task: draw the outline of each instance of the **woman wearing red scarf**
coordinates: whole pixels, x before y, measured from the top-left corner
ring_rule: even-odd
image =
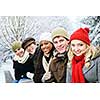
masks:
[[[89,83],[100,82],[100,48],[97,48],[99,49],[93,47],[90,43],[89,34],[88,36],[89,30],[89,28],[80,28],[74,32],[70,37],[70,47],[68,55],[69,59],[67,71],[68,79],[67,78],[66,82],[79,83]]]

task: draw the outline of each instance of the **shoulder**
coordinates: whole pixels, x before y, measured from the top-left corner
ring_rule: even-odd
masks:
[[[100,47],[95,47],[95,52],[92,58],[92,59],[96,59],[100,58]]]
[[[51,60],[51,64],[57,64],[55,63],[59,62],[60,59],[56,57],[53,57],[52,62]]]
[[[94,59],[92,60],[99,61],[100,61],[100,56],[99,56]]]
[[[100,66],[99,63],[100,65],[100,56],[97,57],[91,60],[92,63],[96,63],[95,64]]]
[[[43,53],[40,47],[37,47],[35,52],[34,55],[36,58],[39,57],[43,56]]]

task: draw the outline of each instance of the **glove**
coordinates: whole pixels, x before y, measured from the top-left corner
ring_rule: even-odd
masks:
[[[51,73],[50,72],[46,72],[43,76],[42,78],[42,82],[46,82],[44,81],[47,80],[51,78]]]
[[[33,79],[34,74],[29,72],[27,72],[27,77],[31,79]]]

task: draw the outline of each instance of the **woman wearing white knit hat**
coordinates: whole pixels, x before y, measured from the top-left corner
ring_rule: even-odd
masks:
[[[36,70],[35,68],[34,78],[34,82],[41,83],[42,82],[46,82],[46,80],[47,80],[51,77],[51,73],[49,71],[49,65],[53,57],[53,55],[54,47],[52,42],[51,33],[47,32],[43,33],[42,32],[39,39],[40,47],[40,51],[37,57],[37,60],[35,61],[37,61],[35,65]]]

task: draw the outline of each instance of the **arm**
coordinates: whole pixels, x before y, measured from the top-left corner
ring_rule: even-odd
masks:
[[[49,66],[49,71],[51,74],[51,78],[45,81],[47,83],[57,82],[55,80],[55,79],[52,69],[53,63],[51,62]]]
[[[98,57],[96,62],[98,70],[98,81],[100,84],[100,57]]]

